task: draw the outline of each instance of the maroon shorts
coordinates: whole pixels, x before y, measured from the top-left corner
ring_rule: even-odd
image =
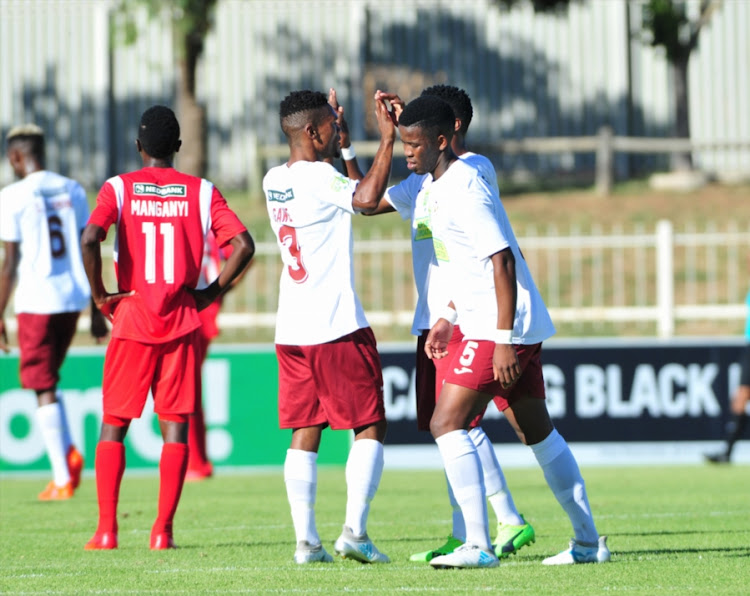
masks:
[[[353,429],[372,424],[385,419],[382,369],[373,332],[368,326],[328,343],[307,346],[275,345],[279,367],[279,392],[278,405],[280,429],[293,429],[328,424],[333,429]]]
[[[23,387],[37,391],[43,391],[54,388],[59,380],[59,370],[76,331],[79,312],[66,312],[68,313],[42,314],[21,313],[17,314],[18,329],[18,339],[20,351],[20,379]]]
[[[424,350],[425,343],[429,330],[423,330],[422,334],[418,337],[416,359],[416,382],[417,422],[418,430],[429,431],[430,420],[434,412],[435,406],[444,382],[445,375],[447,374],[452,356],[460,346],[463,339],[463,335],[459,326],[455,324],[453,333],[447,347],[449,355],[445,358],[432,360],[428,358]],[[484,410],[470,424],[470,429],[480,425]]]
[[[482,340],[468,340],[464,339],[456,352],[449,356],[450,364],[445,375],[445,382],[472,389],[494,396],[493,400],[500,411],[507,409],[515,400],[525,397],[544,399],[546,395],[540,357],[542,344],[522,345],[514,345],[522,372],[518,380],[511,386],[506,388],[499,382],[494,380],[493,366],[494,342]]]
[[[154,411],[158,414],[190,414],[194,412],[197,392],[200,387],[200,369],[199,356],[200,328],[186,335],[163,344],[149,344],[127,339],[111,338],[106,352],[102,390],[104,414],[129,419],[140,418],[150,389],[154,400]]]

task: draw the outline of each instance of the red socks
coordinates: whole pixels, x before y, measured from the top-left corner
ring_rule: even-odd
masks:
[[[125,467],[125,449],[122,443],[114,441],[101,441],[97,444],[95,463],[96,483],[99,508],[99,520],[97,533],[110,532],[116,534],[118,529],[116,516],[119,497],[120,486]]]
[[[152,529],[152,535],[164,533],[171,534],[173,520],[179,501],[184,482],[188,459],[188,445],[180,443],[164,443],[160,463],[160,486],[157,518]]]

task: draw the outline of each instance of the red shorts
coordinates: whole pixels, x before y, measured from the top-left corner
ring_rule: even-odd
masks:
[[[276,345],[279,368],[279,393],[278,404],[280,429],[295,429],[327,424],[333,429],[353,429],[376,423],[385,419],[382,369],[374,335],[370,327],[359,330],[333,341],[322,344],[306,346]]]
[[[464,339],[455,353],[448,357],[450,364],[445,376],[445,382],[476,390],[482,393],[496,396],[492,399],[500,411],[507,409],[512,402],[523,397],[544,399],[546,396],[540,356],[542,344],[522,345],[514,345],[522,372],[520,377],[512,386],[504,388],[500,382],[494,380],[493,365],[493,357],[495,346],[493,341]],[[458,361],[463,357],[463,362]]]
[[[451,357],[459,348],[463,339],[463,335],[459,326],[455,324],[453,333],[447,347],[449,355],[445,358],[432,360],[428,358],[424,350],[425,343],[429,330],[423,330],[422,334],[418,337],[416,359],[416,380],[417,422],[418,430],[429,431],[430,422],[438,398],[451,362]],[[470,429],[480,425],[484,410],[470,424]]]
[[[154,399],[154,411],[158,414],[190,414],[194,412],[197,392],[200,385],[200,368],[198,358],[200,335],[200,328],[190,333],[167,343],[157,344],[143,343],[127,339],[111,338],[106,352],[102,390],[104,414],[129,419],[140,418],[150,389]]]
[[[59,380],[59,370],[76,331],[79,312],[66,312],[68,313],[42,314],[21,313],[17,314],[18,329],[18,339],[20,351],[20,379],[23,387],[37,391],[43,391],[54,388]]]

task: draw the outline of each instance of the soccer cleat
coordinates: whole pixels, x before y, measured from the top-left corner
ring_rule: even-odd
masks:
[[[499,560],[494,552],[482,550],[479,546],[470,543],[466,543],[458,547],[451,553],[436,557],[430,561],[430,565],[437,569],[466,568],[491,568],[499,566]]]
[[[452,553],[457,548],[463,544],[463,541],[456,538],[451,535],[449,535],[445,544],[433,550],[417,553],[410,556],[410,561],[428,562],[436,557]]]
[[[66,458],[71,482],[73,489],[78,488],[81,478],[81,474],[84,464],[84,460],[80,452],[75,447],[71,445],[68,450]]]
[[[323,548],[322,544],[312,545],[307,541],[298,542],[294,556],[295,563],[300,564],[306,564],[318,562],[325,563],[329,563],[333,562],[333,557]]]
[[[730,463],[730,456],[725,452],[720,453],[712,454],[705,454],[704,456],[707,462],[719,464],[724,463]]]
[[[106,550],[117,549],[118,547],[117,532],[101,532],[97,531],[93,537],[85,544],[84,549],[87,550]]]
[[[545,565],[567,565],[583,563],[599,563],[608,562],[612,556],[606,544],[607,536],[600,536],[597,543],[581,543],[572,538],[569,544],[569,549],[562,552],[554,556],[544,559],[542,563]]]
[[[390,563],[390,558],[386,555],[380,552],[369,538],[366,533],[360,536],[355,536],[349,527],[344,524],[342,533],[336,541],[334,545],[335,552],[343,558],[350,558],[365,563]]]
[[[498,558],[505,558],[515,553],[523,547],[535,542],[535,532],[532,526],[528,522],[523,525],[514,525],[498,523],[497,528],[497,536],[494,545],[494,552]],[[522,515],[522,520],[526,522]]]
[[[38,495],[38,499],[42,501],[47,501],[66,500],[72,498],[74,491],[71,480],[61,487],[54,484],[54,481],[50,481],[44,490]]]
[[[161,550],[176,549],[177,547],[175,543],[171,532],[159,532],[161,533],[152,534],[150,540],[150,550]]]

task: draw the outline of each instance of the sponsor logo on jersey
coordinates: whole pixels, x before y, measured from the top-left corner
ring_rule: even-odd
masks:
[[[285,202],[295,199],[293,189],[290,188],[284,191],[270,190],[267,191],[268,201],[281,202]]]
[[[138,195],[142,195],[164,197],[187,197],[187,190],[186,185],[178,184],[174,184],[163,186],[156,185],[151,183],[137,183],[133,183],[133,194]]]

